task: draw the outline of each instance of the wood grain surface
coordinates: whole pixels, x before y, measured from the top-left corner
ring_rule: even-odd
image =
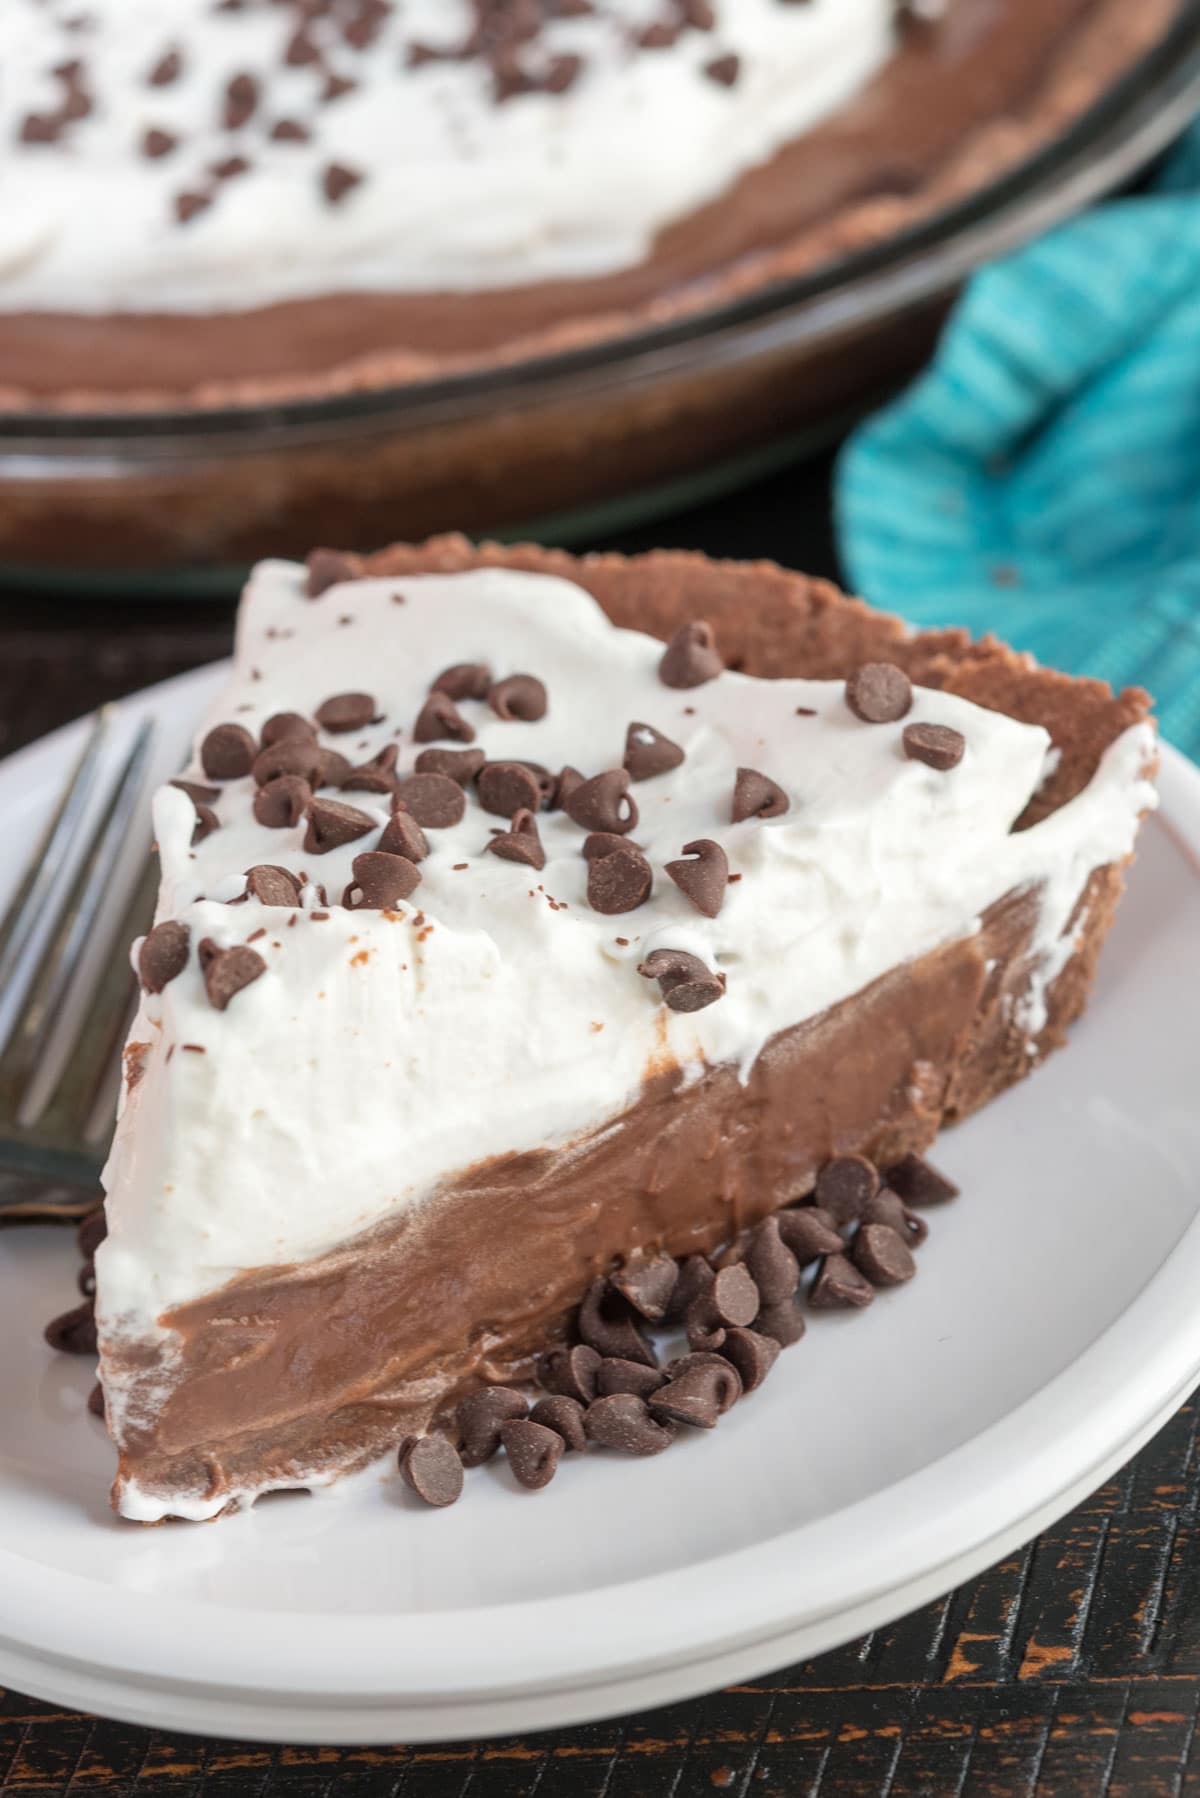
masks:
[[[1199,1408],[1193,1398],[1121,1474],[1036,1541],[942,1600],[833,1653],[711,1696],[618,1720],[538,1735],[437,1746],[327,1749],[207,1741],[86,1717],[0,1689],[0,1794],[7,1798],[54,1798],[63,1793],[156,1798],[548,1798],[687,1798],[703,1793],[748,1798],[1050,1798],[1168,1798],[1200,1791],[1200,1551]],[[0,592],[0,755],[96,704],[228,652],[232,611],[222,605],[69,601]],[[772,555],[791,564],[831,572],[824,469],[804,478],[788,473],[741,498],[625,539],[612,547],[645,547],[653,541],[727,554]]]

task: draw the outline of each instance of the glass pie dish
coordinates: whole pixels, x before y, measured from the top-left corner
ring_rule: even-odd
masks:
[[[824,444],[921,364],[958,285],[972,269],[1130,179],[1187,124],[1200,104],[1200,0],[1189,0],[1162,39],[1068,129],[1010,171],[919,223],[799,279],[781,281],[674,323],[611,337],[596,345],[489,369],[332,398],[238,409],[102,415],[0,414],[0,578],[26,585],[195,593],[230,589],[247,563],[266,554],[301,555],[319,541],[363,548],[443,530],[574,542],[676,509]]]

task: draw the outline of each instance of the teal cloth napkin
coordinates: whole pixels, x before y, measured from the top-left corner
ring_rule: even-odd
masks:
[[[1164,734],[1191,755],[1200,756],[1200,123],[1180,144],[1146,193],[1106,203],[975,276],[957,306],[931,367],[906,393],[853,434],[840,458],[835,487],[836,524],[849,583],[867,598],[918,623],[993,631],[1047,663],[1154,693]]]

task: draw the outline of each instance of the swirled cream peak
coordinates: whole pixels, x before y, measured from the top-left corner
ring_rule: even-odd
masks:
[[[885,62],[894,45],[894,0],[719,0],[691,9],[667,0],[591,0],[591,6],[521,9],[475,0],[397,0],[392,6],[310,9],[255,0],[228,10],[205,0],[4,0],[0,23],[0,308],[77,312],[222,311],[341,291],[466,290],[593,275],[638,262],[663,227],[723,192],[740,175],[843,103]]]
[[[305,846],[306,822],[269,827],[255,820],[252,776],[215,781],[217,828],[196,842],[193,800],[173,787],[159,793],[154,816],[163,870],[159,915],[187,927],[187,964],[157,992],[144,992],[132,1033],[139,1075],[127,1095],[107,1176],[111,1230],[100,1264],[101,1323],[144,1333],[167,1307],[216,1289],[240,1270],[310,1258],[404,1206],[432,1202],[441,1182],[487,1157],[567,1144],[619,1117],[653,1071],[678,1065],[687,1079],[718,1063],[749,1069],[766,1039],[848,997],[896,966],[975,932],[984,909],[1014,888],[1038,888],[1041,903],[1033,954],[1053,966],[1091,870],[1127,855],[1153,791],[1142,776],[1154,746],[1149,726],[1134,728],[1112,746],[1086,790],[1031,830],[1011,830],[1042,778],[1050,745],[1046,732],[940,691],[918,689],[903,721],[866,724],[848,706],[843,682],[758,680],[732,671],[687,688],[660,679],[661,642],[612,627],[590,595],[561,579],[506,570],[343,583],[308,601],[302,568],[267,562],[253,575],[240,615],[235,666],[222,696],[200,728],[190,781],[205,782],[198,748],[213,728],[234,723],[256,742],[269,718],[286,711],[312,720],[331,696],[366,695],[320,715],[370,720],[318,740],[359,766],[394,746],[402,781],[424,747],[412,734],[436,678],[449,664],[482,663],[495,681],[528,674],[545,685],[545,716],[505,719],[483,698],[459,698],[457,709],[489,762],[528,762],[589,777],[622,764],[631,723],[684,752],[680,762],[631,785],[653,891],[636,909],[610,916],[589,905],[585,827],[560,809],[537,814],[544,867],[499,858],[487,846],[504,821],[467,789],[459,822],[429,827],[418,887],[387,911],[343,909],[356,855],[375,850],[389,819],[388,794],[324,789],[364,813],[353,840],[315,853]],[[724,996],[695,1012],[673,1010],[639,968],[657,948],[690,954],[725,981]],[[718,844],[729,864],[726,891],[715,917],[696,907],[665,870],[695,840]],[[266,966],[219,1010],[208,988],[200,944],[213,951],[250,947]],[[966,741],[959,765],[942,772],[904,754],[904,727],[944,725]],[[293,909],[244,898],[247,870],[265,863],[303,879],[304,905]],[[739,769],[751,769],[781,789],[787,808],[733,821]]]

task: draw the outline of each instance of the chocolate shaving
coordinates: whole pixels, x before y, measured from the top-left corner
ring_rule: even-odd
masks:
[[[864,664],[846,681],[845,694],[847,705],[860,720],[870,723],[895,722],[906,715],[912,704],[912,685],[905,672],[894,664],[880,662]]]
[[[546,688],[540,680],[529,674],[520,673],[508,677],[492,685],[487,694],[488,705],[499,718],[506,721],[518,720],[528,722],[539,721],[546,714],[548,703]]]
[[[671,689],[686,690],[706,683],[724,672],[724,664],[716,647],[712,627],[706,621],[698,620],[682,626],[671,639],[659,663],[658,675],[661,682]]]
[[[630,776],[624,768],[612,768],[604,771],[582,782],[563,799],[563,808],[573,821],[589,832],[605,832],[623,836],[634,829],[638,821],[638,809],[629,792]]]
[[[367,814],[355,807],[342,802],[318,797],[311,800],[307,809],[308,826],[303,841],[303,849],[309,854],[325,854],[359,838],[376,828],[375,821]]]
[[[411,895],[421,881],[421,874],[413,861],[402,855],[377,850],[361,853],[352,862],[352,880],[343,891],[342,905],[349,910],[392,910]]]
[[[491,669],[484,663],[460,663],[449,666],[440,673],[432,684],[431,691],[446,695],[453,701],[466,699],[481,700],[486,698],[492,683]]]
[[[596,1399],[588,1408],[585,1417],[585,1427],[589,1440],[599,1446],[640,1457],[654,1455],[669,1447],[674,1437],[673,1428],[657,1423],[642,1399],[633,1394],[618,1393]]]
[[[248,775],[254,764],[257,748],[254,738],[243,726],[235,723],[223,723],[209,731],[201,744],[200,758],[203,771],[210,779],[224,782]]]
[[[140,981],[144,990],[153,994],[159,993],[182,972],[187,963],[189,953],[190,931],[186,925],[176,920],[165,920],[153,927],[143,940],[138,953],[138,968]]]
[[[564,1441],[559,1433],[531,1419],[503,1423],[500,1433],[507,1459],[515,1479],[527,1490],[541,1490],[553,1479],[564,1450]]]
[[[462,789],[455,780],[443,774],[422,772],[410,776],[400,782],[397,791],[397,806],[406,811],[425,829],[449,828],[459,823],[465,814],[465,799]]]
[[[419,753],[415,762],[415,770],[418,774],[431,773],[443,775],[451,779],[464,788],[476,777],[487,761],[485,752],[479,748],[457,750],[441,748],[428,748]]]
[[[416,720],[413,731],[414,741],[428,743],[447,738],[466,743],[472,742],[476,735],[474,727],[463,717],[453,699],[445,692],[434,690],[427,697]]]
[[[486,847],[487,851],[502,859],[519,863],[541,870],[545,864],[546,858],[534,814],[529,809],[520,809],[513,815],[509,831],[494,836]]]
[[[767,819],[782,815],[789,810],[790,801],[785,791],[774,780],[757,770],[740,767],[736,776],[731,810],[732,822],[738,823],[752,817]]]
[[[259,864],[246,871],[246,894],[266,905],[294,909],[300,905],[300,886],[295,876],[286,868],[270,864]]]
[[[721,910],[728,886],[728,861],[721,844],[709,839],[699,839],[684,845],[682,856],[696,859],[679,859],[667,863],[665,871],[695,908],[708,918],[715,918]]]
[[[314,794],[309,782],[299,775],[291,774],[277,777],[260,787],[254,797],[252,808],[255,821],[267,828],[284,828],[297,826],[305,814]]]
[[[656,777],[681,765],[685,759],[684,750],[653,727],[641,722],[634,722],[627,727],[623,765],[632,780],[639,781]]]
[[[212,938],[205,938],[198,944],[198,957],[208,999],[213,1008],[223,1012],[228,1006],[232,998],[266,972],[266,963],[256,951],[244,945],[221,949]]]
[[[377,705],[373,696],[363,692],[348,692],[331,696],[317,708],[315,715],[318,725],[331,734],[342,734],[361,729],[373,722],[377,716]]]
[[[479,800],[484,809],[494,815],[510,819],[519,811],[536,812],[540,806],[541,797],[539,785],[535,775],[520,762],[489,762],[481,769],[476,782]]]

